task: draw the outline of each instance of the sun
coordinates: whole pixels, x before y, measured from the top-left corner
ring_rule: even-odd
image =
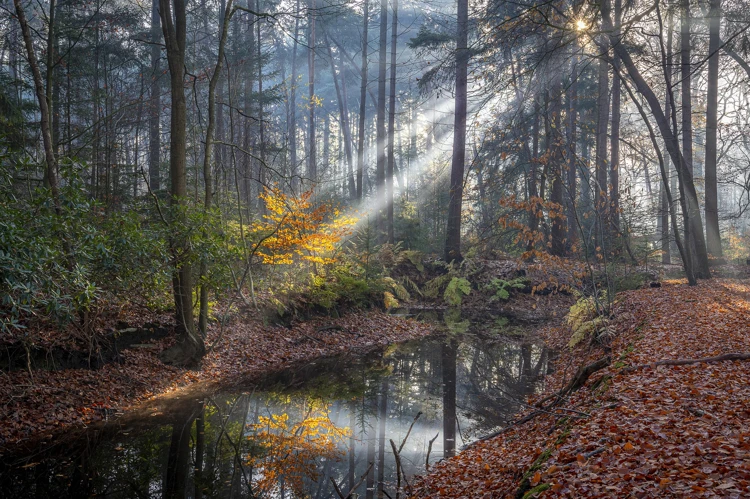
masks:
[[[576,26],[576,30],[579,31],[585,31],[588,27],[587,23],[584,20],[580,19],[578,20],[577,20],[575,24]]]

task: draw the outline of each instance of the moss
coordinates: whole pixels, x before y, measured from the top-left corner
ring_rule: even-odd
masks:
[[[535,472],[539,470],[544,463],[551,457],[552,453],[552,449],[548,448],[543,451],[536,459],[532,464],[529,469],[525,472],[522,479],[523,481],[527,480],[534,475]]]
[[[529,499],[534,497],[538,494],[545,491],[550,489],[551,485],[548,483],[539,484],[528,491],[523,495],[523,499]]]
[[[566,428],[558,437],[556,440],[555,445],[559,445],[563,444],[570,434],[570,428]]]
[[[592,385],[591,390],[596,396],[601,395],[607,392],[611,385],[611,381],[612,377],[609,375],[605,375],[598,380]]]

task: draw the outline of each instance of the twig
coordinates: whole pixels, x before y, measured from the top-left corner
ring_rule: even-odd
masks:
[[[438,438],[439,434],[439,431],[429,442],[427,451],[425,465],[426,463],[426,471],[429,471],[429,459],[431,451],[434,441]]]
[[[398,449],[398,453],[400,454],[411,432],[414,425],[419,418],[422,414],[422,413],[423,412],[419,411],[413,420],[405,436]]]
[[[329,477],[334,486],[335,490],[341,499],[350,499],[351,496],[362,483],[366,478],[373,466],[375,462],[370,462],[369,466],[358,482],[352,487],[346,495],[341,492],[333,477]]]
[[[324,345],[327,344],[323,341],[319,339],[308,335],[304,333],[301,333],[303,336],[311,340],[317,341]]]
[[[395,442],[391,439],[389,439],[395,458],[396,466],[397,478],[396,499],[399,499],[400,495],[401,483],[401,476],[402,472],[400,456],[399,450],[397,450]]]
[[[323,326],[316,329],[316,332],[321,332],[325,331],[334,330],[346,332],[352,334],[356,334],[344,327],[339,325],[326,325],[328,326]]]
[[[334,478],[333,477],[329,477],[329,478],[333,485],[335,491],[340,498],[341,499],[346,499],[346,498],[341,491]]]

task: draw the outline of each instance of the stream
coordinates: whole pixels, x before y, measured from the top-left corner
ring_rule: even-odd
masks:
[[[345,496],[354,488],[358,498],[378,497],[379,487],[383,487],[388,497],[397,497],[397,462],[390,440],[400,449],[400,464],[406,479],[425,472],[426,466],[456,453],[462,446],[508,423],[521,407],[520,400],[537,390],[548,367],[548,352],[502,318],[491,318],[475,324],[464,318],[433,315],[421,318],[441,323],[449,333],[445,338],[431,338],[392,346],[363,358],[347,355],[322,360],[270,375],[249,385],[182,399],[173,398],[161,406],[149,406],[149,413],[128,416],[51,442],[29,455],[4,458],[0,466],[0,497],[16,498],[33,497],[49,498],[80,497],[136,498],[164,497],[197,498],[338,498],[332,479]],[[475,334],[480,327],[484,333],[496,329],[503,333],[487,341],[487,334]]]

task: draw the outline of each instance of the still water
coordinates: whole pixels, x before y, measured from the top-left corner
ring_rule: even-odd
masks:
[[[354,489],[353,498],[396,497],[398,478],[395,447],[400,459],[402,490],[413,475],[424,473],[427,466],[454,454],[462,446],[508,422],[520,408],[520,401],[536,389],[548,366],[547,351],[518,337],[505,337],[492,341],[481,340],[464,325],[447,339],[429,339],[393,346],[362,358],[343,356],[284,371],[248,386],[166,403],[137,418],[131,417],[46,446],[34,454],[5,459],[0,466],[0,497],[215,498],[338,498]]]

